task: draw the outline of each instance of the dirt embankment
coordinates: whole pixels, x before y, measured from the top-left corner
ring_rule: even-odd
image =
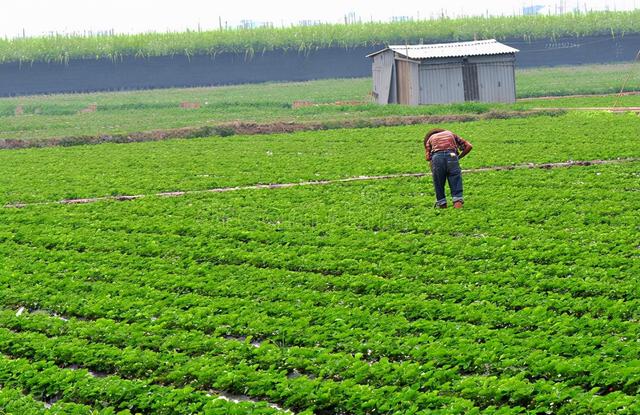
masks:
[[[0,149],[19,149],[23,148],[65,146],[86,145],[108,143],[125,143],[209,137],[224,137],[236,135],[272,134],[350,128],[375,128],[379,127],[457,122],[465,122],[492,119],[524,118],[538,116],[556,116],[564,114],[564,110],[554,110],[541,109],[521,111],[490,111],[485,113],[473,114],[430,115],[410,116],[395,116],[376,118],[315,122],[278,122],[270,123],[236,122],[209,126],[189,127],[172,129],[147,131],[124,134],[58,137],[38,139],[18,138],[0,139]]]

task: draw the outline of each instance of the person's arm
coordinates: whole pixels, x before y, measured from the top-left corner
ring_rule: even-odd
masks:
[[[461,137],[457,135],[454,135],[455,140],[458,147],[461,151],[459,155],[459,159],[463,158],[465,156],[471,151],[473,147],[472,144],[467,141]]]
[[[430,138],[424,141],[425,153],[425,157],[431,167],[431,153],[432,147]]]
[[[430,171],[431,169],[432,171],[432,154],[431,156],[432,148],[432,144],[430,139],[425,141],[425,157],[428,163]]]

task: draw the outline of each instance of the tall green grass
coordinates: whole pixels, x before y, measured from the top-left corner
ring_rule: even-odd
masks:
[[[640,33],[640,10],[619,12],[596,12],[555,15],[450,18],[435,20],[388,23],[328,24],[304,27],[241,29],[199,32],[190,31],[181,33],[155,33],[103,36],[66,36],[62,35],[8,40],[0,40],[0,63],[45,61],[50,62],[65,62],[77,58],[91,59],[104,58],[115,60],[128,56],[141,57],[183,55],[189,56],[203,54],[213,56],[225,52],[242,53],[249,59],[257,54],[277,50],[299,53],[306,53],[319,48],[336,47],[347,48],[395,43],[451,41],[489,38],[530,40],[538,38],[577,37],[592,35],[623,36],[630,33]]]

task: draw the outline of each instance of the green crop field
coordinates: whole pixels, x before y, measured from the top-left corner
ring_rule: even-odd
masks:
[[[133,35],[95,36],[69,36],[61,35],[21,39],[0,39],[0,62],[22,62],[47,61],[66,62],[75,58],[93,59],[102,58],[117,60],[125,56],[141,57],[206,54],[213,57],[222,52],[242,53],[248,58],[267,51],[278,50],[296,53],[305,53],[320,48],[339,47],[343,48],[396,43],[429,42],[495,38],[499,39],[512,38],[527,40],[539,38],[580,37],[591,35],[621,36],[640,32],[640,11],[625,12],[594,12],[557,15],[450,18],[393,23],[327,24],[303,27],[275,28],[264,28],[248,30],[221,30],[201,32],[169,33],[153,33]]]
[[[393,105],[381,106],[370,103],[371,80],[367,78],[324,80],[299,83],[276,83],[205,88],[22,97],[14,98],[0,98],[0,139],[45,139],[59,137],[98,136],[187,127],[214,126],[238,121],[263,123],[286,122],[318,122],[330,124],[356,120],[368,120],[381,117],[456,114],[480,114],[492,111],[510,111],[541,107],[600,107],[625,106],[640,107],[640,95],[581,97],[547,100],[521,101],[514,105],[503,105],[472,103],[453,105],[437,105],[413,107]],[[640,64],[611,64],[518,70],[516,74],[517,90],[520,98],[550,95],[601,94],[619,92],[626,80],[625,91],[640,91]],[[304,101],[314,104],[337,104],[292,108],[294,101]],[[200,104],[198,109],[180,109],[182,101]],[[96,104],[96,113],[81,113],[91,104]],[[346,105],[344,101],[362,102],[356,105]]]
[[[391,174],[424,170],[424,157],[419,151],[424,134],[435,124],[386,128],[340,129],[319,132],[204,138],[145,143],[118,144],[0,151],[0,203],[30,202],[111,195],[128,195],[246,185],[257,183],[294,182],[371,174]],[[634,114],[592,113],[571,113],[558,117],[538,117],[523,119],[490,120],[457,124],[442,124],[471,139],[478,151],[465,162],[468,168],[534,162],[541,163],[574,160],[639,156],[636,144],[640,139],[640,117]]]
[[[518,69],[516,78],[518,98],[541,96],[556,96],[580,94],[598,94],[619,93],[624,87],[624,91],[640,91],[640,63],[624,63],[622,64],[587,65],[542,68]]]
[[[430,177],[406,177],[271,189],[267,188],[214,192],[202,191],[215,187],[325,180],[356,176],[425,172],[422,136],[432,125],[337,130],[284,134],[0,151],[0,206],[23,202],[25,207],[0,207],[0,412],[20,414],[405,414],[538,414],[583,415],[640,413],[640,247],[638,237],[640,229],[640,116],[575,111],[561,116],[490,120],[446,125],[474,143],[474,151],[462,161],[463,169],[601,159],[610,164],[465,172],[465,208],[436,211]],[[78,205],[55,203],[63,198],[144,195],[129,201],[102,200]],[[173,197],[153,195],[165,191],[200,191]]]

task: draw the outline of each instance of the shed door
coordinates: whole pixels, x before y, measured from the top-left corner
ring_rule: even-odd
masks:
[[[462,71],[464,90],[464,101],[478,101],[480,97],[479,89],[478,74],[477,64],[473,63],[470,63],[465,59],[462,66]]]
[[[419,67],[417,63],[401,59],[396,59],[396,83],[398,103],[408,105],[419,105]]]
[[[450,64],[444,65],[420,65],[420,102],[424,104],[447,103],[464,102],[465,95],[464,95],[462,71],[460,65]]]
[[[396,61],[397,75],[397,85],[398,103],[406,105],[410,104],[411,92],[411,76],[409,62],[398,60]]]
[[[387,104],[391,101],[390,99],[393,65],[393,57],[388,53],[381,53],[381,54],[374,56],[372,67],[373,79],[373,93],[374,97],[379,104]]]

